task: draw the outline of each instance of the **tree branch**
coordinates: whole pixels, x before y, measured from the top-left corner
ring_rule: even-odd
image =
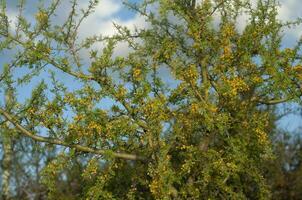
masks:
[[[54,138],[46,137],[39,136],[34,134],[26,129],[21,125],[15,121],[11,115],[7,112],[4,109],[0,108],[0,114],[1,114],[11,123],[24,135],[36,141],[41,142],[57,145],[63,146],[75,149],[79,151],[100,155],[104,155],[109,154],[117,158],[119,158],[129,160],[145,160],[144,158],[133,154],[114,152],[110,153],[112,152],[106,150],[98,149],[92,149],[92,148],[76,144],[69,144],[63,141]]]
[[[283,98],[285,99],[280,99],[266,100],[268,101],[264,100],[259,100],[256,102],[263,104],[270,105],[274,105],[287,102],[288,101],[292,99],[290,98]]]

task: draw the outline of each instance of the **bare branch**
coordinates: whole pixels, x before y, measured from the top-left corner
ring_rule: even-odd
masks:
[[[258,100],[257,102],[261,104],[272,105],[274,105],[287,102],[292,99],[290,98],[283,98],[285,99],[280,99],[266,100],[268,101],[262,100]]]

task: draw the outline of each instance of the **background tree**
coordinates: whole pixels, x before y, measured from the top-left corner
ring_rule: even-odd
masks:
[[[2,1],[1,26],[1,51],[15,49],[14,55],[3,68],[0,84],[4,84],[11,74],[16,74],[21,68],[27,72],[21,77],[12,77],[12,88],[28,85],[34,77],[45,77],[32,91],[32,96],[11,110],[1,107],[2,121],[9,121],[21,139],[25,137],[44,144],[37,149],[38,154],[29,154],[46,158],[49,151],[54,154],[42,162],[43,170],[38,170],[36,175],[43,177],[38,179],[47,189],[48,199],[66,198],[107,199],[267,199],[271,197],[270,187],[264,176],[267,162],[273,157],[270,135],[275,131],[275,105],[286,102],[300,102],[301,90],[301,63],[300,40],[293,48],[281,49],[283,27],[296,25],[299,21],[285,23],[277,19],[277,2],[270,0],[259,0],[255,8],[250,2],[237,0],[189,1],[156,0],[126,5],[146,19],[148,27],[132,31],[116,24],[118,34],[109,37],[95,36],[83,39],[78,35],[81,24],[93,11],[99,1],[91,0],[86,10],[78,11],[77,0],[71,1],[71,11],[65,20],[57,23],[55,14],[61,0],[54,0],[47,6],[41,6],[35,16],[35,23],[28,22],[22,14],[24,2],[20,1],[20,11],[15,30],[7,19],[5,1]],[[115,48],[121,42],[127,42],[130,52],[125,56],[114,56]],[[241,32],[235,24],[243,11],[250,17]],[[68,87],[62,76],[72,76],[79,89]],[[104,98],[111,99],[112,105],[108,110],[101,105]],[[81,53],[85,49],[91,52],[89,60],[83,60]],[[100,42],[105,46],[102,50],[96,49],[94,45]],[[163,77],[162,69],[170,72]],[[156,12],[151,9],[155,6],[159,8]],[[174,81],[172,86],[167,80]],[[46,198],[40,195],[35,198]]]
[[[294,199],[301,199],[301,187],[302,189],[301,180],[301,135],[294,135],[280,131],[275,137],[273,148],[275,153],[276,158],[268,163],[267,168],[267,176],[268,182],[272,189],[272,199],[283,199],[287,198]]]
[[[12,141],[13,137],[12,137],[14,134],[12,130],[10,130],[9,122],[7,121],[5,122],[4,122],[1,128],[2,142],[2,149],[3,155],[2,166],[3,164],[2,170],[3,170],[1,179],[2,183],[2,193],[3,199],[8,199],[12,196],[10,190],[10,184],[12,164]],[[11,112],[13,104],[14,104],[13,93],[13,88],[11,88],[11,86],[9,82],[8,81],[6,89],[5,90],[5,108],[10,112]]]

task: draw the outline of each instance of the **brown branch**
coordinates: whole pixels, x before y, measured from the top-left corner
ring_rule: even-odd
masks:
[[[99,149],[95,149],[77,144],[69,144],[63,141],[54,138],[39,136],[31,132],[26,129],[21,125],[14,120],[13,116],[12,116],[7,112],[1,108],[0,109],[0,114],[1,114],[11,123],[24,135],[36,141],[41,142],[57,145],[63,146],[78,150],[79,151],[89,153],[100,155],[104,155],[108,154],[114,156],[114,157],[129,160],[145,160],[144,158],[133,154],[114,152],[110,153],[112,152],[105,150]]]
[[[211,16],[215,13],[217,9],[221,7],[226,1],[224,0],[222,1],[214,7],[212,11],[210,12],[209,16]]]
[[[259,100],[256,102],[263,104],[270,105],[274,105],[287,102],[288,101],[292,99],[293,98],[286,98],[282,99],[278,99],[266,100],[268,101],[264,100]]]
[[[71,70],[63,67],[61,66],[56,62],[52,59],[46,56],[42,58],[44,61],[50,64],[54,67],[74,77],[79,79],[86,80],[93,80],[96,79],[92,76],[77,72]]]

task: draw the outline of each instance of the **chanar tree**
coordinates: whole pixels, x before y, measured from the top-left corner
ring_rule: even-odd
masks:
[[[7,15],[6,1],[2,0],[0,36],[2,53],[10,53],[10,57],[1,67],[0,88],[12,87],[15,93],[20,87],[31,91],[31,96],[25,100],[16,98],[12,108],[8,108],[1,102],[1,127],[9,128],[17,138],[29,138],[39,144],[39,152],[52,151],[51,159],[46,159],[39,174],[48,199],[251,199],[269,199],[271,195],[264,168],[265,163],[273,158],[270,138],[275,129],[276,105],[283,103],[300,102],[302,77],[301,41],[291,48],[283,49],[281,45],[285,28],[298,25],[301,21],[284,22],[278,19],[278,3],[273,0],[259,0],[255,3],[248,0],[208,0],[194,1],[172,0],[148,0],[137,3],[128,2],[124,4],[145,19],[145,28],[130,29],[115,23],[116,34],[109,36],[95,36],[84,38],[78,34],[82,24],[94,11],[99,0],[91,0],[86,8],[80,10],[77,0],[70,1],[70,12],[64,19],[57,16],[57,10],[64,1],[54,0],[40,5],[30,20],[24,15],[25,0],[19,2],[19,14],[14,22],[10,21]],[[119,55],[116,50],[120,44],[128,44],[127,52]],[[238,27],[238,19],[244,15],[248,16],[244,27]],[[4,148],[8,134],[1,134],[1,139]],[[42,80],[33,89],[32,82]]]

